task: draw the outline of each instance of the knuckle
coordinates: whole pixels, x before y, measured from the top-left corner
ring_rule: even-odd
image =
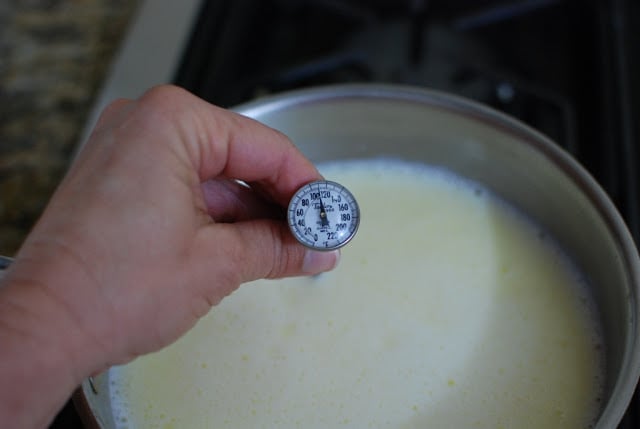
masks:
[[[124,98],[120,98],[110,102],[101,112],[96,124],[96,130],[103,128],[114,122],[117,122],[121,116],[125,107],[131,103],[132,101]]]
[[[265,220],[250,223],[252,230],[247,234],[243,234],[243,242],[239,243],[236,247],[237,252],[234,258],[235,264],[242,264],[248,280],[252,280],[260,278],[274,278],[281,277],[286,270],[289,264],[288,256],[282,241],[282,231],[274,222]],[[253,239],[256,237],[261,237],[258,239]]]
[[[186,92],[186,91],[176,86],[167,84],[155,86],[149,89],[140,97],[140,101],[144,102],[148,102],[161,105],[165,103],[169,103],[177,98],[182,98]]]
[[[244,251],[244,241],[241,236],[233,234],[231,238],[224,243],[228,243],[222,251],[224,253],[220,259],[227,262],[220,265],[218,270],[219,280],[228,285],[235,287],[245,281],[245,273],[250,263],[247,259],[246,251]]]
[[[220,255],[220,260],[226,261],[218,269],[219,280],[232,285],[238,285],[244,282],[264,278],[272,279],[287,276],[297,271],[301,264],[302,252],[297,252],[295,246],[289,245],[286,228],[276,221],[266,220],[245,222],[239,230],[237,225],[230,224],[225,229],[229,235],[224,237],[225,247],[219,251],[225,253]]]
[[[295,271],[299,263],[299,256],[294,247],[287,244],[290,238],[285,227],[281,224],[271,223],[272,244],[270,249],[272,257],[270,269],[267,274],[267,278],[278,278],[286,276]]]
[[[182,120],[184,115],[188,112],[187,105],[191,96],[187,91],[172,85],[159,85],[148,90],[139,98],[138,103],[141,112],[151,116],[160,115],[160,119],[171,120]]]
[[[271,236],[269,242],[271,249],[264,249],[270,252],[271,258],[268,272],[266,273],[265,277],[270,279],[280,277],[286,270],[289,262],[288,259],[288,253],[283,245],[281,230],[274,224],[270,223],[270,234]]]

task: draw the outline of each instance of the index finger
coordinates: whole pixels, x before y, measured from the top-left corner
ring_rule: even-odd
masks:
[[[155,107],[164,105],[165,113],[170,116],[180,139],[186,147],[190,161],[197,172],[201,182],[214,178],[220,175],[259,184],[261,190],[267,193],[275,201],[284,205],[299,186],[322,177],[314,166],[284,134],[245,116],[212,105],[179,88],[170,86],[163,86],[150,90],[139,101],[144,104],[148,99]]]

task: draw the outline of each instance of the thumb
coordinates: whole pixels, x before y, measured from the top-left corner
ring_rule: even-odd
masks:
[[[248,221],[227,224],[219,223],[210,225],[203,229],[201,254],[205,259],[204,263],[211,269],[217,270],[236,287],[241,283],[263,278],[278,278],[305,275],[314,275],[336,268],[340,255],[339,251],[322,252],[309,249],[297,242],[284,222],[270,219],[256,219]],[[212,261],[212,255],[216,255],[216,260]]]

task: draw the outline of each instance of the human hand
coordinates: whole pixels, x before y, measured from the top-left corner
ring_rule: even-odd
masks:
[[[72,371],[76,379],[158,349],[176,340],[213,306],[247,280],[319,273],[334,268],[339,254],[311,252],[295,241],[284,221],[275,219],[296,189],[307,182],[321,178],[317,170],[282,134],[247,118],[210,105],[175,87],[158,87],[136,100],[120,100],[107,107],[89,140],[51,200],[42,217],[22,247],[5,280],[6,287],[0,296],[0,308],[7,314],[27,314],[29,320],[20,325],[24,335],[35,335],[42,345],[55,344],[74,365]],[[251,185],[249,189],[233,179],[239,179]]]

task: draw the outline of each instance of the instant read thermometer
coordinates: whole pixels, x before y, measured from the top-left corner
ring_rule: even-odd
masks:
[[[353,238],[358,228],[360,217],[359,207],[352,193],[342,185],[331,181],[321,180],[306,184],[296,191],[291,200],[288,207],[287,217],[289,226],[296,239],[304,245],[315,250],[334,250],[343,246]]]

